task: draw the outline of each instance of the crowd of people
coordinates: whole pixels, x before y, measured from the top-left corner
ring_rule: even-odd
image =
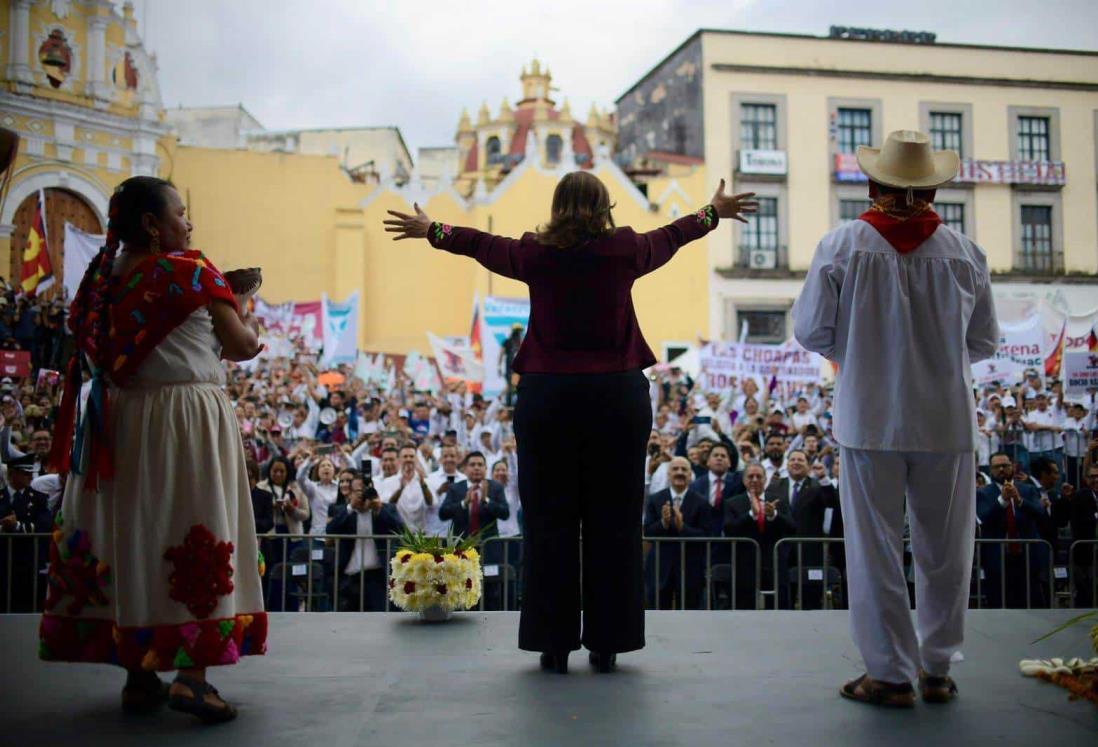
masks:
[[[487,543],[487,606],[518,608],[523,518],[519,499],[515,432],[506,395],[487,399],[458,381],[437,392],[414,391],[411,379],[397,372],[392,388],[362,381],[346,365],[323,371],[301,344],[294,359],[264,359],[251,366],[226,365],[226,394],[233,403],[244,439],[256,524],[267,566],[264,588],[269,609],[385,610],[386,557],[405,528],[431,534],[480,532]],[[766,386],[749,377],[724,391],[706,391],[684,371],[660,365],[650,372],[653,421],[645,469],[645,526],[648,605],[653,608],[755,608],[761,597],[768,606],[811,608],[844,605],[843,560],[842,540],[843,526],[838,486],[841,463],[831,432],[831,390],[824,384]],[[1079,606],[1093,605],[1094,553],[1082,546],[1067,560],[1071,541],[1097,538],[1098,448],[1095,396],[1065,398],[1061,383],[1030,372],[1016,386],[993,384],[978,391],[978,537],[1018,541],[982,545],[973,596],[981,606],[1049,606],[1059,586]],[[0,381],[0,448],[5,478],[0,498],[0,532],[7,536],[48,533],[63,490],[62,480],[44,469],[61,388],[56,377],[38,378],[37,369],[58,369],[68,344],[62,331],[63,303],[36,301],[8,289],[0,302],[0,321],[14,333],[0,339],[34,354],[34,376]],[[0,548],[3,609],[26,612],[40,606],[45,584],[34,582],[46,558],[46,544],[26,543]],[[1063,579],[1049,580],[1053,566],[1072,566],[1073,588]],[[798,547],[788,540],[775,561],[774,546],[786,538],[815,539]],[[583,412],[576,412],[576,428],[583,428]]]

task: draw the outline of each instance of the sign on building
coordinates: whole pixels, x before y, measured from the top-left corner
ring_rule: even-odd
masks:
[[[785,151],[777,150],[764,150],[744,149],[739,151],[739,173],[744,174],[771,175],[785,175],[787,171],[787,157]]]

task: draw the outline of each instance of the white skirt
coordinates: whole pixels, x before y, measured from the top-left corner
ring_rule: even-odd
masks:
[[[114,663],[129,669],[166,670],[234,663],[242,656],[265,653],[267,621],[262,598],[257,544],[243,449],[237,420],[227,397],[215,383],[195,383],[109,390],[114,477],[100,482],[97,492],[83,490],[83,476],[73,473],[68,480],[51,547],[49,593],[40,629],[40,657],[46,660]]]

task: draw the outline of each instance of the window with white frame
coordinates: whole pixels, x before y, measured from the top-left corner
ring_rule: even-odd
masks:
[[[1025,161],[1043,161],[1050,160],[1050,118],[1045,116],[1018,116],[1018,159]]]
[[[741,109],[740,148],[748,150],[777,150],[777,107],[772,104],[765,104],[743,103]]]
[[[839,153],[850,154],[855,153],[859,145],[871,145],[872,135],[872,110],[864,108],[853,108],[839,107],[836,113],[836,134]]]
[[[1058,271],[1058,259],[1053,240],[1053,208],[1049,205],[1021,205],[1021,269],[1029,272],[1044,273]]]
[[[940,112],[930,111],[929,116],[929,127],[932,147],[936,150],[954,150],[963,158],[963,120],[961,112]]]
[[[965,233],[964,208],[964,203],[939,202],[934,205],[935,210],[945,225],[961,233]]]

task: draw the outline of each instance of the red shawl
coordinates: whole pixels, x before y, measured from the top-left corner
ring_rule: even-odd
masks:
[[[152,255],[144,259],[125,277],[111,279],[97,269],[72,305],[75,310],[82,293],[95,297],[109,294],[109,330],[104,351],[97,351],[90,325],[71,319],[79,353],[70,359],[50,460],[51,465],[63,475],[71,470],[80,473],[86,462],[85,488],[95,490],[99,478],[111,478],[113,474],[109,427],[109,398],[103,377],[108,377],[116,386],[124,386],[157,345],[196,310],[217,299],[238,306],[226,280],[213,264],[197,250],[165,255]],[[92,388],[83,419],[78,411],[82,378],[81,362],[85,359],[101,361],[101,367],[92,369]],[[85,462],[83,454],[85,448],[89,451]]]

